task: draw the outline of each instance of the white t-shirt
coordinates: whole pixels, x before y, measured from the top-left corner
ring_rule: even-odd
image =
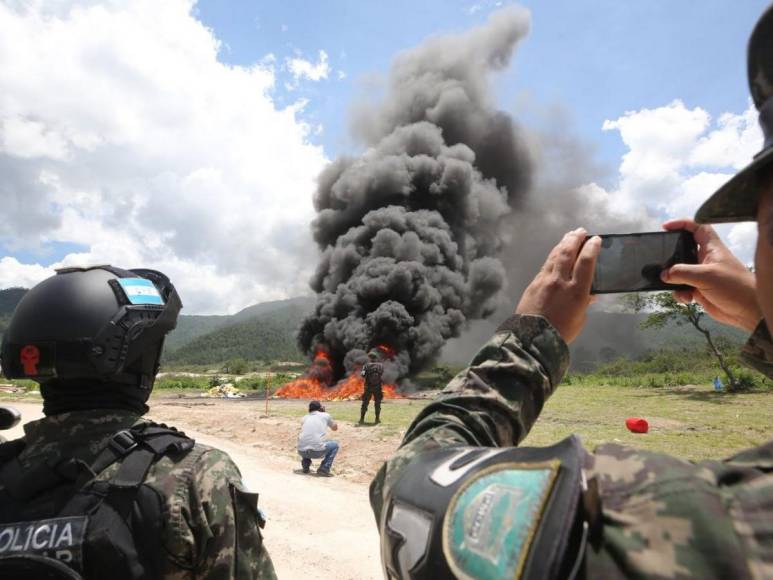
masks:
[[[298,451],[311,450],[320,451],[325,449],[325,438],[327,427],[332,427],[336,424],[330,415],[325,412],[313,411],[302,418],[302,426],[298,441]]]

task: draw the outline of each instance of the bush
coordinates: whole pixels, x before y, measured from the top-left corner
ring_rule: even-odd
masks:
[[[765,384],[765,380],[761,375],[745,369],[737,368],[733,370],[735,381],[734,390],[738,391],[747,390],[763,387]]]
[[[261,377],[247,377],[235,383],[238,388],[242,390],[248,390],[246,389],[257,390],[261,390],[265,389],[266,379]]]
[[[206,377],[193,377],[181,375],[169,375],[156,380],[154,389],[209,389],[209,379]]]
[[[241,358],[235,358],[226,362],[222,368],[223,372],[237,375],[241,375],[246,373],[249,369],[249,363],[245,359]]]
[[[268,385],[270,394],[272,394],[288,382],[293,379],[293,376],[285,373],[277,373],[270,377],[260,376],[253,376],[247,377],[235,382],[235,386],[242,390],[254,390],[263,393]]]

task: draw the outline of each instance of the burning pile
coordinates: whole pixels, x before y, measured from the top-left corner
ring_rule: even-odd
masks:
[[[347,400],[358,399],[362,396],[364,389],[364,378],[360,375],[360,371],[365,361],[358,358],[358,362],[353,365],[347,377],[334,385],[330,354],[324,349],[320,348],[316,353],[311,367],[305,376],[285,385],[276,392],[275,396],[283,398],[296,398],[326,400]],[[380,345],[376,348],[382,355],[382,364],[388,365],[390,360],[394,358],[394,351],[386,345]],[[384,384],[382,387],[384,398],[400,398],[396,386],[392,384]]]
[[[447,339],[458,336],[468,320],[486,317],[494,311],[506,278],[504,268],[497,257],[505,241],[501,220],[524,200],[531,183],[532,159],[519,128],[507,114],[493,108],[488,76],[507,67],[518,41],[527,34],[529,20],[527,11],[513,8],[494,13],[487,24],[460,35],[433,38],[394,61],[383,102],[361,110],[353,125],[366,150],[359,158],[341,157],[329,165],[319,177],[314,201],[317,214],[311,229],[323,255],[310,284],[318,296],[315,310],[303,323],[298,338],[300,347],[315,359],[308,376],[279,390],[279,397],[295,393],[306,398],[350,397],[363,390],[357,369],[364,363],[366,350],[376,345],[392,345],[391,356],[383,357],[385,383],[394,384],[434,362]],[[338,383],[329,393],[323,385]]]

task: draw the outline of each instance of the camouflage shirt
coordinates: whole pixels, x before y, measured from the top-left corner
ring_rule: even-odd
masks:
[[[225,452],[197,444],[181,458],[165,456],[151,465],[144,483],[155,488],[165,499],[168,518],[163,527],[162,566],[163,578],[176,580],[276,578],[273,566],[265,547],[255,517],[248,517],[249,502],[256,503],[256,496],[243,491],[240,472],[235,464]],[[92,410],[58,414],[24,425],[26,446],[18,457],[25,469],[51,459],[70,457],[82,460],[90,465],[115,433],[144,421],[134,413],[112,410]],[[115,463],[98,475],[99,480],[111,479],[121,463]]]
[[[662,453],[640,450],[615,444],[604,444],[584,457],[586,477],[595,483],[600,501],[598,540],[586,549],[585,571],[588,578],[773,578],[773,441],[724,461],[704,461],[696,464]],[[440,396],[420,413],[409,428],[399,450],[380,470],[371,485],[371,503],[378,522],[391,488],[411,467],[412,460],[423,452],[454,445],[515,446],[525,438],[568,367],[569,353],[566,344],[544,318],[535,316],[515,316],[507,320],[474,357],[469,367],[452,379]],[[766,353],[773,353],[770,340],[755,333],[756,348]],[[773,358],[767,356],[767,370]]]

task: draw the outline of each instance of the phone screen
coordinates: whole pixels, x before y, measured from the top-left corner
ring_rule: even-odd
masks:
[[[697,263],[697,249],[692,234],[684,230],[676,231],[628,234],[613,234],[601,235],[602,241],[601,248],[597,261],[591,293],[615,293],[664,290],[683,288],[683,286],[662,283],[660,277],[661,271],[677,263]]]

